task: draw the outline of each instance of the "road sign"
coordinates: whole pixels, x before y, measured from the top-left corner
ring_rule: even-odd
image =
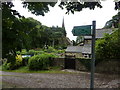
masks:
[[[74,26],[72,32],[74,36],[87,36],[91,35],[91,25],[86,25],[84,26]]]

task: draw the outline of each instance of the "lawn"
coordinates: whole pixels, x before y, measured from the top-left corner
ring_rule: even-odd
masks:
[[[56,66],[52,67],[48,70],[36,70],[38,71],[32,70],[28,70],[30,69],[26,66],[21,67],[15,70],[2,70],[2,66],[0,66],[0,70],[10,72],[24,73],[74,73],[72,72],[63,71],[62,72],[61,67]]]

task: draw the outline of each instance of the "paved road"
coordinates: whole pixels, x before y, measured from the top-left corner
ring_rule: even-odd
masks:
[[[3,85],[2,83],[3,88],[16,88],[14,87],[19,88],[89,88],[90,84],[90,73],[86,73],[82,72],[70,74],[51,74],[35,73],[21,73],[5,72],[1,71],[2,73],[2,79]],[[115,88],[119,87],[120,89],[120,78],[117,76],[111,76],[105,75],[95,74],[95,88]]]

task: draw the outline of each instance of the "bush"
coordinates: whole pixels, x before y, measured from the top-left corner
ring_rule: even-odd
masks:
[[[41,51],[36,51],[32,49],[33,50],[29,50],[28,54],[33,55],[41,54],[43,52]]]
[[[22,50],[21,54],[25,55],[29,54],[28,53],[26,49],[22,49]]]
[[[55,52],[57,51],[52,47],[48,47],[47,51],[48,53]]]
[[[12,68],[12,64],[11,63],[7,63],[7,61],[3,64],[2,69],[5,70],[11,70]]]
[[[28,64],[29,69],[32,70],[43,70],[48,69],[48,68],[51,64],[52,63],[51,58],[57,57],[55,55],[49,54],[42,54],[40,55],[36,55],[30,58]]]
[[[105,34],[105,35],[102,39],[98,39],[96,42],[96,59],[100,61],[97,61],[100,62],[103,60],[109,59],[112,60],[116,59],[120,59],[120,53],[119,55],[120,49],[120,41],[119,37],[120,39],[119,34],[119,30],[114,30],[114,32],[113,33],[109,35],[110,34]]]
[[[30,57],[24,57],[22,61],[23,65],[24,66],[28,64],[28,61]]]
[[[16,54],[20,55],[22,53],[20,51],[16,51]]]
[[[13,62],[8,62],[8,60],[5,61],[3,65],[3,70],[13,70],[19,68],[21,65],[22,67],[22,56],[21,55],[17,55],[16,58],[17,59]]]
[[[65,50],[58,50],[57,52],[58,54],[63,53],[65,53]]]
[[[15,67],[17,68],[21,66],[22,66],[22,56],[21,55],[17,55],[16,58]]]

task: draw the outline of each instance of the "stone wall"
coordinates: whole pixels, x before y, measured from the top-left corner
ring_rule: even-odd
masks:
[[[54,66],[61,66],[59,67],[64,68],[64,58],[54,58],[52,64]]]
[[[83,71],[88,71],[84,65],[80,62],[77,60],[76,61],[76,70]]]
[[[120,74],[120,61],[116,60],[111,60],[113,61],[103,61],[96,66],[95,72],[101,73],[105,73],[116,74]]]
[[[120,74],[120,64],[119,60],[113,60],[111,61],[102,61],[101,63],[97,64],[97,66],[95,68],[95,72],[100,73],[110,73],[114,74],[112,73],[116,74]],[[53,61],[53,65],[56,66],[60,66],[63,70],[64,68],[64,64],[65,66],[64,61],[65,63],[65,58],[55,58]],[[76,59],[76,70],[83,71],[89,71],[84,64],[79,61]]]

